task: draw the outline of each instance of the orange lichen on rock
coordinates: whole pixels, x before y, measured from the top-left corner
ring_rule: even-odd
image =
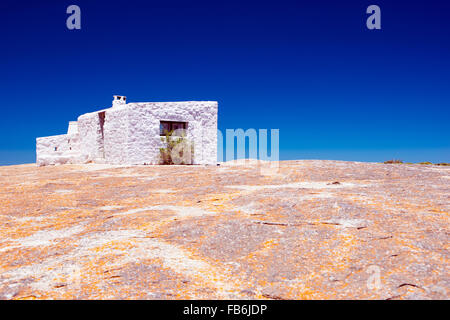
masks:
[[[449,256],[450,168],[442,166],[393,165],[334,161],[282,161],[277,169],[265,162],[251,161],[235,161],[217,166],[152,166],[68,165],[45,167],[30,165],[0,167],[0,299],[359,299],[449,299]]]

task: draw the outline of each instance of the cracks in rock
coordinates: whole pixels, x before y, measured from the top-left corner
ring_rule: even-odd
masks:
[[[372,238],[368,240],[384,240],[391,239],[394,237],[391,235],[389,236],[382,237],[376,238]]]
[[[402,284],[397,287],[397,288],[401,288],[407,286],[409,286],[417,288],[422,290],[426,292],[426,290],[424,288],[414,284],[408,283],[402,283]]]
[[[388,257],[396,257],[400,255],[398,254],[393,254]]]
[[[367,226],[347,226],[343,224],[336,222],[325,222],[327,221],[321,222],[308,222],[292,223],[286,222],[288,223],[281,222],[263,221],[253,220],[252,223],[268,225],[288,226],[292,226],[313,225],[315,226],[320,225],[328,225],[343,226],[356,229],[359,230],[367,228]]]
[[[404,287],[410,286],[411,287],[417,288],[425,292],[427,292],[427,290],[420,286],[410,283],[403,283],[398,286],[397,285],[397,289]],[[402,293],[402,294],[395,295],[388,298],[385,300],[391,300],[401,298],[406,295],[406,293]]]
[[[395,299],[400,298],[404,295],[402,294],[403,295],[398,295],[392,296],[388,298],[384,299],[387,300],[391,300]]]
[[[383,240],[392,239],[393,237],[391,234],[390,236],[380,237],[377,238],[377,237],[370,238],[366,240],[367,239],[360,239],[360,241],[366,242],[370,241]]]
[[[158,238],[160,237],[154,236],[132,236],[134,237],[130,237],[130,239],[153,239]]]
[[[252,221],[253,223],[267,225],[287,226],[296,226],[305,225],[305,223],[285,223],[279,222],[261,221]]]
[[[286,299],[277,295],[266,294],[262,294],[263,297],[274,300],[286,300]]]
[[[394,238],[393,237],[392,235],[389,236],[383,237],[372,239],[375,240],[382,240]]]
[[[121,268],[112,268],[114,269],[110,269],[103,272],[104,273],[109,273],[109,272],[121,270]]]

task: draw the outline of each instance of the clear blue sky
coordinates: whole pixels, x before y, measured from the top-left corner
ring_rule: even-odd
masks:
[[[0,107],[0,164],[35,162],[35,137],[66,133],[68,120],[75,120],[81,114],[110,106],[113,94],[123,94],[133,101],[219,100],[219,128],[280,128],[280,159],[333,159],[367,161],[379,161],[395,158],[411,161],[450,162],[450,1],[379,1],[314,0],[306,1],[217,1],[93,1],[39,1],[1,0],[0,5]],[[66,27],[66,7],[72,4],[80,5],[82,15],[81,30],[70,31]],[[366,28],[366,7],[375,3],[381,7],[382,29],[371,31]]]

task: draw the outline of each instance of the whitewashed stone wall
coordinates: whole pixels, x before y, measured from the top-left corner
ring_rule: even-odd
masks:
[[[193,164],[215,164],[217,160],[217,122],[218,104],[214,101],[161,102],[127,103],[115,101],[112,108],[85,114],[79,117],[77,122],[70,122],[67,135],[48,137],[37,139],[37,164],[42,165],[64,163],[84,163],[88,162],[118,164],[159,164],[159,148],[165,146],[161,140],[159,129],[161,120],[188,122],[187,137],[194,145]],[[105,111],[105,119],[102,133],[99,113]],[[53,150],[56,145],[58,151]]]
[[[125,107],[114,107],[106,111],[104,130],[105,134],[104,144],[105,150],[105,162],[113,164],[132,164],[128,162],[129,146],[128,144],[129,140],[129,109]]]
[[[77,122],[70,122],[67,134],[38,138],[36,140],[36,146],[37,164],[41,166],[46,165],[52,165],[70,163],[83,163],[85,161],[80,152],[79,138],[77,128]]]
[[[81,115],[78,119],[78,132],[80,144],[80,152],[82,157],[86,162],[103,163],[103,155],[100,151],[102,142],[101,135],[101,131],[99,117],[98,112],[94,112]]]
[[[215,164],[217,160],[217,102],[193,102],[163,102],[141,103],[131,103],[106,110],[105,133],[105,147],[106,153],[105,158],[107,163],[119,163],[140,164],[144,163],[155,164],[159,163],[159,147],[165,147],[160,137],[160,120],[188,122],[187,137],[194,145],[194,153],[193,160],[194,164]]]

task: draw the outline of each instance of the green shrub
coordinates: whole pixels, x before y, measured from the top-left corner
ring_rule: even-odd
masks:
[[[426,162],[421,162],[418,164],[425,165],[432,165],[432,163],[428,161]]]
[[[386,161],[385,160],[384,164],[401,164],[404,162],[401,160],[394,159]]]
[[[174,152],[178,152],[178,159],[177,164],[192,164],[192,160],[194,152],[194,145],[186,137],[184,132],[181,136],[173,136],[173,131],[168,132],[166,129],[165,133],[165,137],[161,137],[161,142],[165,143],[165,147],[159,149],[160,151],[160,164],[171,165],[175,164],[173,157]],[[190,150],[190,153],[186,154],[186,150]]]

